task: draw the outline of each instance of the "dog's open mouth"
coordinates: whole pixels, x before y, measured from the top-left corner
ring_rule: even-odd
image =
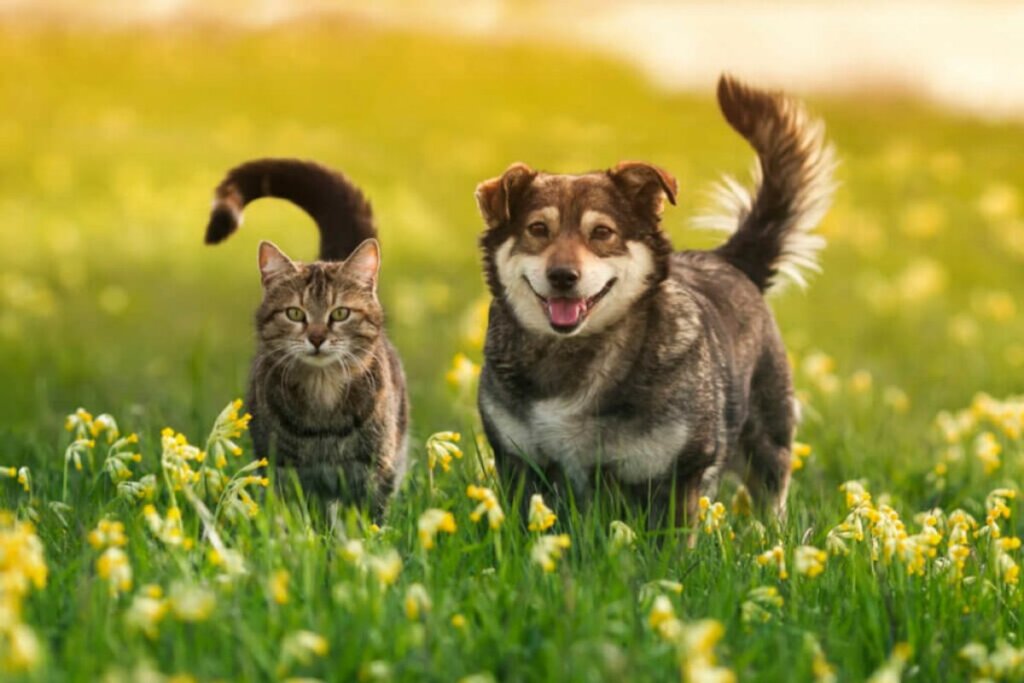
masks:
[[[557,332],[565,334],[571,333],[581,325],[594,307],[611,289],[618,279],[612,277],[599,292],[588,298],[568,298],[558,297],[546,298],[537,293],[531,285],[527,282],[545,310],[552,328]]]

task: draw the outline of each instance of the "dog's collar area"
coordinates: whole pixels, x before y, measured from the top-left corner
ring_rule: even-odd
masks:
[[[616,277],[611,278],[600,291],[588,298],[580,298],[576,299],[557,297],[546,298],[537,292],[524,274],[523,279],[537,298],[544,310],[552,329],[559,334],[570,334],[579,328],[586,319],[595,305],[608,294],[617,281]]]

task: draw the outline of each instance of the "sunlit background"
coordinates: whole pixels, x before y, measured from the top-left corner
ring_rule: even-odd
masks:
[[[1020,488],[1024,449],[1024,380],[1024,7],[1014,2],[371,2],[55,2],[0,0],[0,505],[34,528],[0,514],[6,547],[37,547],[36,564],[0,558],[5,573],[51,568],[27,599],[0,591],[0,620],[0,676],[20,666],[32,680],[95,679],[112,669],[189,674],[201,680],[314,676],[337,680],[455,679],[619,680],[674,679],[693,653],[672,648],[674,615],[721,631],[700,640],[709,667],[720,635],[724,662],[745,679],[788,680],[837,669],[846,681],[905,664],[918,681],[992,674],[985,648],[1020,646],[1019,506],[1006,491]],[[471,515],[490,498],[465,484],[488,484],[485,447],[476,452],[473,400],[488,302],[479,266],[474,186],[519,160],[556,173],[606,168],[623,159],[648,159],[675,174],[682,190],[663,221],[677,248],[709,246],[719,238],[689,228],[721,172],[746,178],[753,154],[721,118],[712,96],[722,70],[800,96],[825,121],[841,160],[835,205],[824,221],[823,270],[804,292],[792,288],[773,299],[804,407],[788,521],[779,530],[719,504],[692,556],[682,540],[643,534],[629,552],[615,555],[625,534],[604,507],[558,523],[545,545],[511,513],[505,528],[489,528]],[[201,244],[213,189],[228,168],[262,155],[303,157],[341,169],[365,190],[376,210],[383,246],[382,292],[389,331],[404,359],[413,401],[412,471],[383,532],[358,529],[357,546],[308,525],[290,502],[247,506],[253,517],[219,525],[250,571],[231,577],[193,506],[186,506],[184,536],[167,539],[175,495],[160,460],[160,429],[169,424],[199,444],[222,407],[244,392],[253,343],[252,316],[260,297],[255,245],[270,238],[299,260],[315,256],[316,228],[297,208],[270,199],[252,204],[240,233],[215,248]],[[140,433],[139,459],[124,451],[71,472],[70,439],[112,434],[63,419],[79,406],[116,416],[124,432]],[[115,519],[127,524],[127,555],[116,543],[132,596],[86,537]],[[467,458],[442,464],[424,457],[429,433],[460,430]],[[452,511],[450,535],[428,554],[417,522],[436,507]],[[903,555],[870,558],[867,546],[887,534],[909,544],[907,528],[918,534]],[[855,541],[846,523],[861,513],[875,525],[850,556],[835,548]],[[950,522],[959,506],[986,524],[970,540]],[[131,630],[139,608],[154,631]],[[950,531],[938,552],[929,527]],[[786,584],[784,557],[789,556],[797,579]],[[302,637],[309,661],[292,657]]]
[[[847,372],[866,367],[894,386],[929,389],[919,400],[937,408],[978,390],[1015,391],[1024,361],[1019,307],[1024,239],[1021,221],[1022,80],[1006,77],[1021,60],[1022,13],[1015,3],[874,3],[870,12],[841,3],[792,3],[786,12],[758,3],[547,3],[518,1],[471,3],[254,3],[6,3],[1,7],[0,219],[2,379],[1,423],[20,429],[83,402],[122,403],[139,411],[194,412],[243,391],[252,338],[250,317],[260,294],[253,257],[259,239],[274,239],[298,259],[314,256],[315,229],[297,209],[273,201],[253,205],[242,233],[216,249],[200,244],[210,192],[225,169],[252,156],[283,155],[311,158],[342,169],[366,189],[377,211],[385,252],[383,287],[391,328],[409,367],[419,426],[448,413],[442,378],[457,350],[479,359],[481,283],[474,240],[480,227],[471,193],[475,184],[518,159],[552,171],[581,171],[636,157],[662,164],[679,178],[683,196],[665,220],[679,248],[708,242],[686,226],[702,204],[702,192],[719,172],[745,173],[751,154],[719,118],[711,98],[715,76],[721,69],[802,95],[825,119],[842,158],[842,188],[822,230],[831,240],[823,274],[806,293],[788,293],[776,303],[793,352],[825,349]]]

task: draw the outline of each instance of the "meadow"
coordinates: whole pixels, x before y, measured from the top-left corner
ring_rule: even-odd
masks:
[[[472,404],[487,302],[479,265],[474,185],[519,159],[555,172],[605,168],[622,159],[646,159],[675,173],[682,191],[664,221],[678,248],[707,246],[718,238],[687,228],[720,172],[745,176],[752,154],[720,118],[711,95],[664,93],[616,62],[563,49],[406,34],[355,24],[321,22],[246,31],[180,25],[130,29],[63,29],[21,23],[0,30],[0,438],[0,678],[26,681],[405,680],[529,680],[844,681],[1021,680],[1024,670],[1020,573],[1024,460],[1024,127],[960,118],[895,95],[810,100],[839,150],[841,188],[820,231],[829,239],[820,276],[772,301],[791,354],[805,415],[786,522],[757,518],[734,483],[704,505],[693,550],[687,530],[647,531],[639,512],[614,501],[520,520],[517,496],[496,483]],[[341,168],[365,189],[376,210],[383,248],[382,292],[390,334],[403,355],[413,403],[412,471],[381,528],[349,512],[334,526],[316,517],[298,496],[280,500],[245,436],[244,393],[259,286],[255,245],[270,238],[297,259],[315,255],[315,227],[297,208],[267,200],[251,205],[240,233],[214,249],[201,244],[212,189],[228,167],[257,156],[297,156]]]

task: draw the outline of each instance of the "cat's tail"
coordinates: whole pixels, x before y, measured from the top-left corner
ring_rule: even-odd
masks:
[[[242,213],[247,203],[262,197],[276,197],[288,200],[301,208],[315,220],[320,232],[320,260],[345,260],[363,240],[376,237],[371,207],[361,191],[341,174],[313,162],[294,159],[265,158],[247,162],[231,170],[217,187],[205,238],[207,244],[217,244],[233,233],[242,222]]]
[[[758,157],[754,172],[754,187],[749,191],[730,178],[724,180],[716,192],[723,209],[716,215],[699,219],[698,224],[731,232],[729,240],[717,249],[717,253],[745,273],[763,291],[773,287],[780,273],[802,286],[805,282],[805,272],[818,270],[817,253],[824,246],[825,240],[813,231],[830,205],[834,188],[833,173],[835,162],[833,147],[825,140],[823,123],[809,116],[801,103],[778,93],[755,89],[724,74],[718,83],[718,100],[725,119],[754,147]]]

